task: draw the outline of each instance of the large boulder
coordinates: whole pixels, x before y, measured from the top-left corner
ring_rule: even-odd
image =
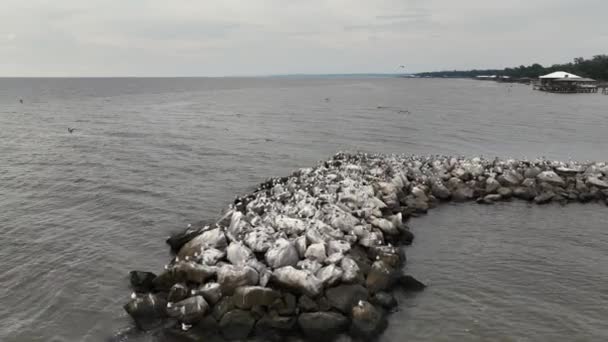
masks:
[[[351,283],[356,282],[361,280],[361,274],[360,269],[356,262],[350,257],[343,257],[340,263],[340,267],[343,271],[342,278],[342,282],[347,283]]]
[[[274,244],[272,248],[267,251],[265,256],[268,266],[275,269],[287,266],[295,266],[299,260],[299,255],[294,245],[289,241],[285,239],[278,239]]]
[[[136,296],[124,306],[125,311],[132,317],[137,327],[143,330],[149,330],[162,325],[163,319],[167,317],[166,307],[168,303],[160,296],[151,293],[141,296]]]
[[[325,249],[325,244],[321,243],[314,243],[309,246],[306,251],[304,256],[308,259],[311,260],[316,261],[320,263],[323,263],[327,257],[326,248]]]
[[[324,287],[329,287],[334,285],[338,283],[342,278],[343,272],[340,268],[334,264],[330,264],[330,265],[323,267],[315,273],[316,277],[320,280]]]
[[[179,250],[178,257],[183,258],[187,256],[194,257],[201,254],[205,249],[209,248],[224,249],[227,245],[227,241],[224,233],[221,228],[214,228],[201,233],[197,233],[194,237],[182,246]]]
[[[250,266],[242,266],[224,265],[218,269],[217,276],[217,280],[224,295],[231,295],[235,289],[242,286],[255,285],[259,282],[259,277],[258,272]]]
[[[246,264],[249,260],[254,259],[253,253],[250,249],[240,242],[232,242],[227,248],[227,258],[230,263],[236,266],[242,266]]]
[[[186,262],[179,262],[173,267],[173,271],[175,275],[176,280],[185,282],[186,281],[201,284],[205,283],[207,279],[212,277],[217,273],[217,268],[213,266],[202,265],[191,261]]]
[[[178,319],[178,321],[189,324],[195,323],[201,320],[207,312],[209,310],[209,306],[202,296],[194,296],[183,300],[176,303],[167,303],[167,312],[170,317]]]
[[[296,269],[291,266],[287,266],[275,270],[272,275],[272,282],[280,286],[298,291],[299,293],[307,295],[311,297],[316,297],[323,291],[323,283],[317,277],[306,271]]]
[[[537,175],[537,179],[540,181],[548,183],[552,185],[563,186],[565,185],[565,181],[556,173],[553,171],[543,171]]]
[[[215,282],[208,282],[203,285],[199,286],[194,292],[196,294],[202,295],[203,297],[209,304],[214,305],[220,300],[222,296],[222,292],[220,284]]]
[[[368,300],[369,295],[369,291],[364,287],[360,285],[356,284],[357,285],[341,285],[336,287],[330,288],[326,290],[326,297],[329,302],[331,306],[346,314],[349,314],[353,306],[357,304],[361,300]]]
[[[396,299],[392,293],[388,292],[377,292],[370,300],[370,302],[383,308],[387,310],[391,310],[395,308],[398,304],[397,300]]]
[[[365,340],[369,340],[375,337],[386,328],[387,324],[384,313],[366,301],[359,301],[352,309],[352,315],[351,313],[352,321],[350,331],[351,336],[356,336]]]
[[[247,338],[254,327],[255,319],[250,311],[235,309],[224,314],[219,323],[220,329],[223,336],[228,340],[241,340]]]
[[[276,291],[269,288],[258,286],[243,286],[245,287],[240,287],[235,290],[233,297],[234,302],[236,306],[241,309],[250,309],[254,306],[263,306],[268,307],[273,304],[273,302],[281,296],[279,292]]]
[[[587,183],[592,186],[594,186],[601,189],[608,189],[608,182],[599,179],[599,178],[595,176],[591,176],[587,178]]]
[[[172,286],[168,294],[167,300],[170,302],[178,302],[188,297],[189,293],[188,287],[183,284],[179,283],[177,283]]]
[[[310,313],[302,313],[298,318],[298,324],[301,330],[307,337],[326,341],[330,341],[337,335],[347,329],[349,322],[345,316],[341,314],[333,312],[314,312]]]
[[[394,269],[385,262],[383,261],[375,261],[372,265],[369,273],[366,279],[366,287],[372,292],[384,291],[389,289],[393,286],[394,282]]]

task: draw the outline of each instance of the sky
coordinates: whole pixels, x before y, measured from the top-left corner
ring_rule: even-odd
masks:
[[[290,74],[364,73],[395,73],[480,68],[501,68],[537,62],[546,65],[571,61],[575,57],[608,53],[608,0],[279,0],[2,0],[0,4],[0,77],[141,76],[244,76]]]

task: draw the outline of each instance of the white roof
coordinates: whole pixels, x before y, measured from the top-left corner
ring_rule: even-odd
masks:
[[[541,76],[538,78],[545,79],[550,79],[569,78],[580,78],[582,77],[573,74],[561,71],[556,71],[558,72],[554,72],[547,75]]]

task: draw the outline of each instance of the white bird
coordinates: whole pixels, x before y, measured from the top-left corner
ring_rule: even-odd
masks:
[[[131,299],[136,299],[136,297],[137,297],[135,292],[131,293],[131,297],[130,295]]]

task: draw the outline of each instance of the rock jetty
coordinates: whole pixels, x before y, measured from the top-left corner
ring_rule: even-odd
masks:
[[[437,156],[375,155],[338,153],[334,157],[311,168],[300,169],[286,177],[271,179],[263,183],[252,193],[236,198],[222,217],[214,224],[193,226],[166,240],[176,255],[160,274],[138,271],[131,271],[132,298],[124,307],[139,328],[146,330],[162,328],[163,333],[188,340],[240,340],[248,338],[269,341],[312,339],[325,341],[372,340],[386,328],[386,315],[397,306],[392,290],[419,291],[426,286],[413,277],[402,273],[405,255],[401,246],[412,243],[413,235],[405,223],[410,217],[421,215],[445,201],[475,201],[483,205],[517,198],[539,204],[602,201],[608,204],[608,165],[604,163],[580,163],[543,160],[510,160]]]

